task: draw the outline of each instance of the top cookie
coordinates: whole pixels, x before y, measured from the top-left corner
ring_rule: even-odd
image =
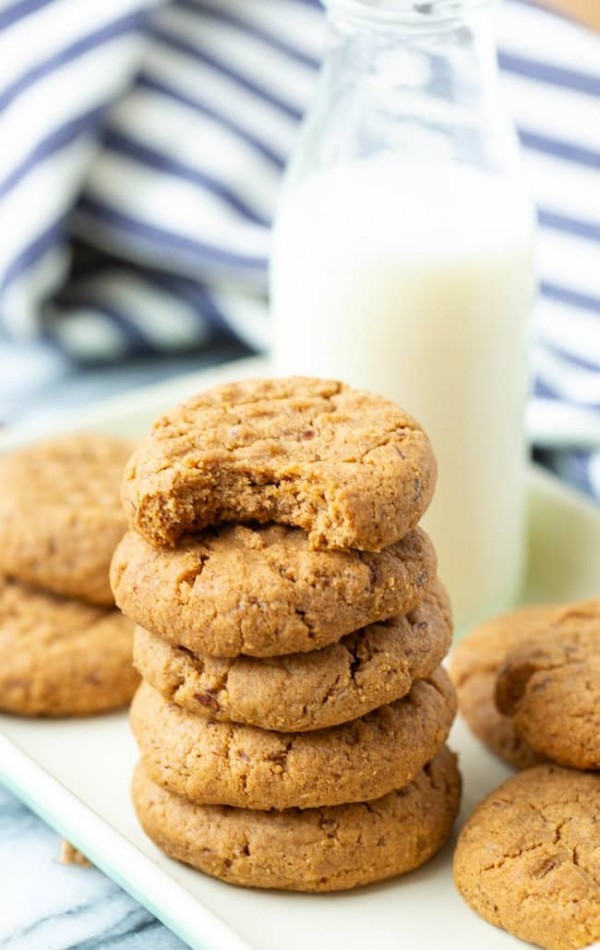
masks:
[[[496,700],[499,710],[511,719],[517,735],[539,754],[567,766],[582,769],[600,770],[600,598],[574,605],[562,613],[543,636],[529,641],[508,654],[499,671],[496,686]]]
[[[126,527],[119,500],[119,488],[125,464],[133,449],[132,442],[103,435],[79,434],[65,436],[31,446],[0,459],[0,570],[20,580],[60,594],[102,605],[114,603],[108,575],[111,556]]]
[[[284,379],[244,381],[215,388],[197,396],[157,420],[150,435],[141,443],[127,467],[122,495],[129,524],[155,545],[174,545],[182,535],[225,521],[277,522],[306,529],[312,548],[379,550],[400,539],[419,522],[432,497],[436,476],[436,463],[427,436],[412,418],[383,397],[352,389],[339,382],[299,377]]]

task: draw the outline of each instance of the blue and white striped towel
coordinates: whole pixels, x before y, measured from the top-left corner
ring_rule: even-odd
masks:
[[[313,0],[0,0],[0,332],[15,340],[41,336],[80,361],[115,360],[139,352],[175,352],[209,341],[212,334],[226,328],[259,350],[269,346],[266,282],[269,229],[282,171],[316,78],[324,32],[323,11]],[[508,104],[518,124],[540,219],[539,264],[542,289],[536,315],[539,338],[535,350],[536,392],[530,408],[530,427],[539,446],[574,450],[557,456],[578,482],[600,494],[600,420],[600,42],[595,34],[523,2],[504,0],[497,17],[503,83]]]

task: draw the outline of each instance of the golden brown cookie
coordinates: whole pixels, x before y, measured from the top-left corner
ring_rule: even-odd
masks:
[[[479,625],[455,647],[451,656],[450,673],[457,690],[460,711],[473,732],[491,751],[516,768],[527,768],[544,760],[530,748],[516,733],[512,720],[501,714],[496,705],[495,696],[497,674],[508,652],[531,638],[544,633],[562,613],[563,608],[559,606],[535,606],[522,608]]]
[[[133,778],[133,798],[137,814],[146,833],[170,856],[230,883],[244,886],[312,892],[344,890],[405,873],[427,861],[449,838],[459,805],[461,784],[455,756],[444,747],[406,787],[369,803],[350,804],[314,809],[263,812],[213,805],[196,805],[174,795],[152,782],[140,763]]]
[[[542,637],[529,641],[508,654],[499,670],[496,686],[496,703],[501,712],[510,718],[518,736],[540,755],[566,766],[582,769],[600,769],[600,598],[580,603],[563,612],[556,622]]]
[[[80,434],[64,436],[20,450],[0,459],[0,570],[23,581],[60,594],[104,605],[114,603],[108,575],[112,554],[126,528],[119,498],[119,489],[125,464],[132,452],[134,443],[104,435]]]
[[[523,772],[506,782],[488,796],[475,810],[460,834],[454,857],[454,877],[457,888],[470,906],[489,922],[547,950],[576,950],[600,940],[600,775],[576,772],[553,765],[543,765]]]
[[[314,650],[338,641],[341,637],[371,623],[409,611],[421,599],[435,577],[436,558],[432,543],[419,528],[380,553],[311,551],[305,531],[272,524],[267,526],[228,526],[195,538],[183,539],[176,548],[155,548],[134,531],[128,532],[116,550],[110,573],[115,599],[123,612],[142,626],[196,653],[223,657],[240,655],[273,656]]]
[[[244,723],[271,730],[293,732],[325,728],[358,718],[378,707],[402,697],[409,691],[413,681],[431,674],[439,665],[450,647],[452,628],[449,600],[442,584],[437,581],[418,606],[407,615],[370,626],[328,647],[312,652],[268,659],[200,657],[138,627],[134,639],[134,662],[143,677],[166,698],[196,714],[214,720]]]
[[[122,494],[129,524],[155,545],[173,545],[181,536],[226,521],[275,522],[304,528],[314,549],[355,549],[378,551],[400,539],[419,522],[432,497],[436,478],[436,463],[426,435],[412,418],[386,399],[352,389],[339,382],[300,377],[284,379],[243,381],[208,390],[158,419],[150,435],[140,445],[127,468]]]
[[[350,723],[311,733],[278,733],[244,725],[208,721],[169,703],[146,683],[141,685],[133,701],[131,713],[133,731],[141,750],[142,760],[149,777],[168,790],[202,804],[224,804],[258,810],[318,807],[373,799],[408,783],[445,742],[455,713],[455,690],[442,669],[430,677],[416,682],[407,696]]]
[[[130,701],[139,680],[131,660],[133,624],[116,610],[98,607],[40,592],[14,581],[0,579],[0,710],[30,716],[44,715],[55,716],[83,715],[121,707]]]

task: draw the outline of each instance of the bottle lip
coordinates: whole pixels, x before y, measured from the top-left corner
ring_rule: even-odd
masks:
[[[458,19],[474,10],[490,6],[493,0],[321,0],[329,13],[342,15],[354,21],[375,24],[405,24],[427,27],[444,24]]]

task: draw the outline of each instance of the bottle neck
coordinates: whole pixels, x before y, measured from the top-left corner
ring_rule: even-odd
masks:
[[[416,96],[433,104],[444,102],[471,109],[485,109],[497,94],[497,57],[490,13],[491,0],[360,0],[325,0],[330,27],[330,46],[329,67],[340,76],[360,82],[364,89],[379,89],[383,98],[388,94],[405,103]]]
[[[505,171],[516,164],[517,154],[515,132],[505,115],[498,89],[497,61],[491,14],[491,0],[323,0],[328,10],[329,41],[318,92],[306,126],[305,145],[320,166],[388,151],[412,160],[457,161],[493,171]]]
[[[459,23],[475,11],[490,7],[494,0],[322,0],[331,20],[374,30],[404,29],[413,31],[418,30],[431,31]]]

